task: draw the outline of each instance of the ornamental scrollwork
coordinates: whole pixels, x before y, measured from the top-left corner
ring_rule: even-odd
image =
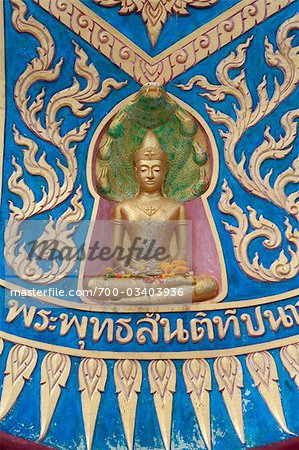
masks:
[[[139,83],[143,85],[149,82],[164,85],[216,52],[228,43],[231,42],[270,17],[292,4],[295,0],[268,0],[261,1],[249,0],[245,3],[239,2],[218,16],[217,20],[210,22],[211,26],[207,28],[203,25],[189,35],[175,43],[158,55],[153,57],[145,53],[138,45],[133,44],[131,40],[110,25],[79,0],[69,0],[65,2],[58,0],[32,0],[38,5],[106,57]]]
[[[52,210],[71,196],[74,190],[78,172],[78,164],[76,156],[77,145],[85,139],[93,119],[83,122],[80,126],[63,133],[65,119],[57,117],[63,108],[68,107],[77,118],[86,118],[92,111],[91,106],[85,107],[86,103],[97,103],[106,98],[113,89],[121,89],[127,82],[118,82],[112,78],[105,79],[100,86],[100,75],[93,63],[88,63],[86,52],[73,41],[76,58],[74,69],[76,75],[84,79],[85,84],[83,88],[75,76],[72,85],[55,93],[45,105],[46,90],[44,86],[32,101],[28,91],[38,82],[53,82],[59,79],[63,63],[63,57],[53,66],[56,48],[52,35],[47,28],[32,16],[27,17],[27,5],[21,0],[11,0],[13,8],[12,19],[14,28],[21,33],[29,33],[39,41],[38,56],[31,60],[15,85],[14,99],[22,120],[31,132],[44,141],[51,144],[59,151],[65,162],[58,157],[56,160],[57,168],[50,166],[45,152],[38,158],[39,147],[33,139],[26,137],[14,126],[14,139],[16,144],[24,147],[23,168],[13,155],[12,162],[14,170],[8,182],[9,190],[23,201],[21,208],[10,202],[10,215],[5,234],[5,256],[7,263],[21,279],[36,283],[42,280],[45,284],[56,282],[66,276],[72,269],[75,261],[63,261],[61,265],[54,261],[48,272],[41,268],[34,258],[29,258],[24,245],[18,248],[22,235],[20,225],[26,220],[35,216]],[[58,241],[58,249],[67,245],[76,248],[72,238],[76,229],[75,223],[83,219],[85,211],[82,201],[82,191],[79,185],[70,201],[70,205],[55,223],[51,217],[41,237],[36,241],[53,239]],[[42,195],[36,195],[27,184],[24,177],[24,169],[29,175],[42,177],[47,186],[42,188]],[[58,178],[57,169],[62,175],[62,181]]]
[[[258,216],[256,210],[248,205],[249,219],[239,205],[233,201],[233,193],[225,180],[223,186],[223,191],[219,203],[219,208],[222,213],[232,216],[237,220],[237,226],[230,225],[226,222],[223,222],[227,231],[231,234],[236,258],[239,265],[246,274],[257,281],[278,282],[291,279],[297,275],[299,270],[299,231],[292,227],[288,218],[285,221],[285,237],[288,243],[288,257],[282,248],[278,257],[273,262],[267,269],[260,260],[259,252],[256,252],[252,261],[250,261],[248,253],[249,247],[256,239],[263,238],[263,246],[268,250],[279,249],[282,243],[282,234],[278,226],[274,222],[267,219],[262,215]]]
[[[155,46],[169,15],[174,14],[181,16],[185,16],[189,15],[188,7],[199,8],[207,8],[215,5],[220,0],[160,0],[156,1],[150,0],[92,0],[96,3],[104,7],[112,7],[120,5],[119,15],[128,15],[136,12],[140,14],[147,30],[149,38],[153,47]]]
[[[219,130],[224,142],[224,155],[227,166],[243,188],[252,194],[281,208],[287,213],[285,234],[288,244],[288,258],[282,249],[279,256],[267,269],[260,262],[258,252],[251,262],[248,255],[248,246],[259,237],[264,238],[264,247],[270,250],[279,248],[282,243],[282,234],[275,223],[261,216],[248,205],[249,219],[242,208],[232,201],[235,195],[225,179],[223,186],[223,191],[219,203],[219,208],[222,213],[233,216],[237,221],[237,227],[224,223],[227,231],[231,233],[236,258],[243,271],[252,278],[258,281],[278,282],[294,278],[299,273],[299,231],[293,228],[290,221],[291,217],[299,222],[299,190],[289,188],[299,183],[299,159],[297,154],[289,168],[276,175],[271,167],[264,175],[264,163],[283,159],[292,154],[297,131],[299,109],[289,111],[282,116],[280,121],[284,134],[275,139],[269,126],[265,128],[263,142],[254,149],[249,158],[243,152],[240,160],[237,159],[236,150],[246,132],[270,114],[288,97],[295,92],[299,79],[299,47],[292,47],[294,36],[289,36],[290,32],[299,28],[299,15],[297,14],[280,25],[277,33],[277,51],[266,36],[265,41],[265,59],[270,68],[280,70],[282,74],[282,81],[275,75],[273,79],[274,89],[271,95],[268,81],[265,74],[257,89],[258,102],[254,102],[253,95],[248,86],[246,74],[244,66],[252,38],[248,38],[246,42],[239,45],[237,49],[219,63],[216,73],[219,84],[212,84],[203,76],[195,76],[185,85],[177,85],[184,90],[191,90],[195,85],[207,91],[199,94],[214,102],[224,101],[229,95],[238,102],[232,104],[235,117],[207,106],[205,106],[213,123],[224,125],[228,131]],[[240,70],[239,74],[233,78],[231,74],[231,70]],[[249,232],[249,225],[254,229]]]

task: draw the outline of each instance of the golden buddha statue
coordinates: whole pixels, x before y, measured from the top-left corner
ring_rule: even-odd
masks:
[[[96,292],[97,285],[104,288],[108,285],[113,295],[108,298],[103,288],[94,298],[98,301],[110,300],[114,302],[125,304],[156,304],[198,302],[214,298],[218,292],[218,283],[215,278],[208,276],[197,277],[193,274],[188,257],[188,221],[184,204],[165,196],[163,189],[165,177],[168,169],[168,154],[161,147],[159,141],[153,131],[149,130],[145,135],[141,148],[134,153],[134,167],[138,188],[135,197],[117,203],[114,209],[113,226],[113,248],[129,248],[137,239],[142,245],[143,255],[154,242],[155,255],[150,258],[140,258],[140,247],[134,249],[126,260],[114,259],[112,267],[106,269],[105,274],[88,279],[88,288]],[[106,177],[105,169],[102,169],[99,178]]]

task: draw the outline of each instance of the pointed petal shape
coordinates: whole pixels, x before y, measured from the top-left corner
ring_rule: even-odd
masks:
[[[81,392],[81,401],[84,425],[87,447],[88,450],[92,450],[92,445],[96,421],[101,399],[101,393],[104,392],[107,378],[107,366],[103,359],[92,358],[86,358],[81,361],[79,368],[79,388]]]
[[[241,442],[245,444],[244,428],[242,406],[242,396],[241,389],[243,386],[243,373],[241,364],[237,358],[233,356],[217,357],[214,363],[214,372],[218,384],[219,390],[222,394],[224,402],[235,430]]]
[[[136,413],[138,399],[138,395],[140,391],[142,380],[142,369],[140,363],[135,360],[118,360],[114,367],[114,377],[116,389],[116,393],[118,394],[118,400],[123,426],[129,450],[133,450],[134,442],[134,436]]]
[[[174,363],[170,360],[154,360],[149,364],[148,371],[151,393],[153,394],[155,407],[158,419],[160,429],[165,448],[166,450],[170,450],[172,417],[173,397],[176,387],[176,369]]]
[[[299,389],[299,343],[294,343],[296,344],[291,344],[285,347],[282,347],[280,354],[281,360],[285,369],[286,369],[290,376],[297,386]]]
[[[29,380],[37,362],[37,351],[33,348],[18,344],[11,349],[8,355],[2,392],[0,408],[0,420],[2,420],[14,405],[24,386],[25,382]]]
[[[247,367],[254,382],[261,395],[266,403],[271,413],[279,425],[286,433],[293,434],[288,428],[285,419],[280,394],[278,383],[278,375],[276,365],[274,359],[270,353],[266,351],[252,353],[247,356],[246,363]]]
[[[46,435],[61,394],[61,387],[65,387],[70,372],[71,364],[69,356],[62,354],[51,352],[46,355],[41,366],[41,403],[40,407],[41,419],[41,432],[38,441],[41,441]]]
[[[210,395],[209,391],[211,391],[211,373],[209,365],[204,359],[194,359],[185,361],[183,368],[183,374],[188,394],[189,394],[200,429],[208,450],[211,450],[211,441],[210,418]]]

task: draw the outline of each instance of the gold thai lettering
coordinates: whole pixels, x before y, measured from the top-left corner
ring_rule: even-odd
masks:
[[[238,316],[237,309],[227,309],[215,316],[215,311],[199,312],[189,320],[178,318],[174,321],[155,313],[149,313],[135,321],[132,317],[114,319],[109,317],[102,320],[98,317],[85,315],[81,316],[73,315],[64,312],[56,317],[51,310],[42,309],[24,304],[20,306],[16,299],[8,302],[9,310],[6,319],[6,323],[10,324],[17,320],[21,320],[24,326],[38,332],[49,331],[53,332],[57,329],[61,337],[67,337],[70,332],[77,334],[79,348],[85,349],[87,334],[90,330],[92,342],[106,341],[108,343],[128,344],[135,340],[138,345],[151,344],[156,345],[163,342],[169,344],[175,341],[181,344],[191,343],[196,344],[203,341],[214,342],[218,340],[223,340],[233,337],[237,339],[247,334],[249,337],[256,338],[263,336],[269,330],[275,333],[284,329],[290,329],[299,324],[299,303],[264,310],[259,306],[242,313]],[[58,322],[54,326],[53,322]]]
[[[32,306],[28,309],[27,305],[25,304],[19,307],[19,303],[15,300],[11,300],[8,302],[9,310],[8,314],[6,318],[6,322],[9,323],[13,322],[18,316],[22,314],[23,316],[24,324],[26,328],[30,328],[32,324],[37,308]]]
[[[152,342],[156,344],[160,341],[159,340],[158,321],[160,320],[160,315],[156,314],[155,315],[151,314],[147,314],[145,318],[139,319],[137,322],[137,326],[141,324],[147,324],[150,326],[148,327],[144,326],[138,329],[137,331],[136,338],[138,343],[142,345],[147,343],[147,338],[146,334],[148,334]]]
[[[113,342],[114,334],[114,323],[113,319],[109,318],[105,319],[101,324],[100,320],[96,317],[90,317],[89,322],[93,325],[93,329],[92,338],[93,342],[98,342],[101,338],[103,334],[105,329],[107,329],[107,333],[106,338],[108,343],[112,343]]]
[[[52,312],[51,310],[45,310],[43,309],[36,312],[36,315],[40,317],[42,319],[42,323],[35,323],[34,326],[34,330],[42,332],[48,329],[50,325],[50,317],[48,316],[51,316]]]
[[[226,336],[231,324],[232,324],[234,335],[236,338],[240,338],[241,334],[240,327],[238,319],[235,315],[236,313],[236,309],[232,309],[234,310],[227,310],[224,315],[230,315],[230,317],[226,320],[225,325],[223,319],[221,316],[217,316],[213,318],[213,323],[218,326],[218,333],[219,339],[223,340]]]
[[[278,317],[279,318],[275,319],[273,311],[269,310],[264,311],[263,316],[267,319],[269,320],[270,327],[272,331],[277,332],[282,324],[284,328],[289,328],[293,327],[294,323],[294,322],[293,318],[289,315],[286,314],[284,309],[282,307],[278,307],[277,309],[278,315]]]
[[[205,313],[199,312],[194,319],[191,319],[190,324],[192,342],[196,343],[201,341],[204,337],[205,333],[205,329],[201,326],[205,323],[208,339],[210,342],[214,341],[214,336],[215,338],[214,332],[213,325],[212,321],[208,318],[206,318],[207,314]],[[199,317],[203,317],[201,319],[197,318]]]
[[[169,319],[165,318],[160,319],[160,324],[164,329],[164,342],[166,343],[170,343],[176,338],[179,343],[184,343],[188,342],[189,338],[189,332],[184,328],[184,324],[183,319],[179,318],[176,322],[176,328],[175,330],[171,332]]]
[[[127,319],[120,319],[116,321],[117,326],[116,331],[116,341],[122,344],[126,344],[132,341],[134,336],[133,330],[131,326],[128,324],[130,323],[132,319],[131,318]]]
[[[69,320],[69,315],[65,313],[61,313],[59,317],[61,321],[60,335],[63,336],[67,335],[71,328],[75,325],[76,330],[80,339],[85,339],[87,331],[88,319],[88,317],[84,316],[81,319],[81,323],[79,320],[77,316],[75,315],[70,319]]]
[[[251,316],[249,313],[245,313],[241,315],[240,320],[245,323],[247,330],[248,335],[251,337],[255,337],[262,336],[264,335],[266,331],[261,312],[261,308],[260,306],[256,308],[255,309],[255,316],[257,324],[257,329],[254,328],[253,321]]]

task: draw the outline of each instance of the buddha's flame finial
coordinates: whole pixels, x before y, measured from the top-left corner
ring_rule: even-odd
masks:
[[[135,157],[135,162],[142,160],[158,160],[166,162],[167,158],[167,153],[162,148],[159,141],[154,132],[150,130],[146,134],[143,141],[140,149],[136,152]]]

